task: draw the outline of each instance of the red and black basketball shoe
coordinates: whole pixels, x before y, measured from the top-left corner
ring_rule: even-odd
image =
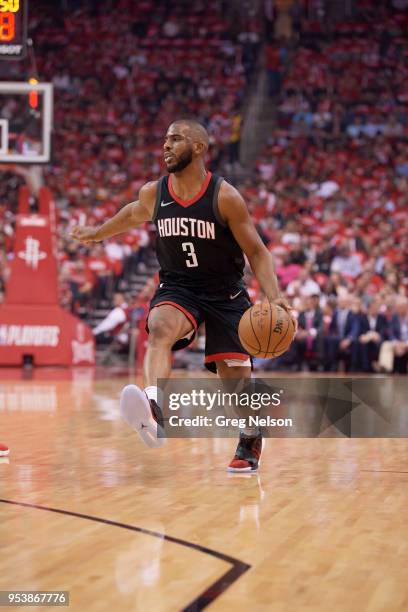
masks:
[[[0,443],[0,457],[5,456],[6,456],[9,454],[9,450],[8,446],[2,443]]]
[[[260,432],[254,436],[248,436],[241,432],[239,442],[234,457],[228,467],[228,471],[233,472],[253,472],[257,471],[260,464],[260,460],[263,444],[263,439]]]
[[[120,401],[120,412],[123,419],[126,423],[136,430],[145,444],[151,448],[157,448],[162,446],[166,440],[163,428],[163,418],[161,410],[156,402],[148,399],[144,391],[135,385],[127,385],[122,391]]]

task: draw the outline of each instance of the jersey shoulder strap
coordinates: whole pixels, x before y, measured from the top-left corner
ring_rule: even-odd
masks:
[[[166,176],[163,176],[158,180],[157,185],[156,199],[152,220],[154,222],[157,216],[160,205],[162,198],[163,185],[166,179]]]
[[[219,206],[218,201],[220,188],[223,181],[225,180],[223,176],[213,175],[214,185],[212,204],[213,213],[218,223],[226,228],[226,223],[222,218],[219,211]]]

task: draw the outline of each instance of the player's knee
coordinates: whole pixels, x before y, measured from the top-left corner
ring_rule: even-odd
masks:
[[[165,319],[157,317],[149,321],[149,344],[157,344],[170,345],[174,343],[174,330],[171,325],[169,321]]]

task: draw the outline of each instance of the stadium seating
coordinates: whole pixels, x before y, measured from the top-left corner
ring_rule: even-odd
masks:
[[[360,12],[349,22],[338,22],[327,32],[304,13],[294,39],[272,41],[280,59],[276,65],[279,75],[270,94],[277,111],[277,123],[265,149],[261,151],[252,172],[239,185],[263,240],[274,254],[280,281],[298,313],[308,312],[309,296],[319,293],[324,325],[319,332],[327,339],[339,298],[345,298],[356,318],[362,320],[371,302],[377,299],[388,322],[392,320],[398,299],[407,297],[408,203],[408,70],[407,13],[360,1]],[[248,53],[249,37],[239,36],[222,12],[222,1],[187,3],[177,0],[171,13],[164,2],[122,0],[114,20],[108,17],[109,2],[92,11],[83,8],[62,19],[48,3],[45,18],[31,24],[42,79],[53,81],[56,89],[54,160],[45,170],[45,182],[55,195],[59,214],[59,244],[61,256],[61,304],[84,316],[92,310],[103,317],[114,290],[131,291],[138,306],[138,293],[155,270],[153,227],[145,226],[95,249],[86,249],[68,240],[69,228],[76,223],[98,223],[115,212],[121,204],[135,199],[142,182],[160,176],[163,132],[176,115],[193,114],[207,126],[213,143],[209,163],[215,170],[228,156],[234,113],[240,112],[257,53]],[[13,238],[13,194],[21,179],[6,172],[0,186],[1,244],[10,252]],[[300,359],[296,344],[291,354],[273,362],[272,367],[306,368],[312,361]],[[362,369],[357,331],[355,360],[350,359],[350,349],[340,351],[347,368]],[[313,366],[331,370],[336,364],[322,348]],[[247,279],[253,299],[262,297],[256,281],[248,270]],[[2,252],[0,287],[7,277],[7,259]],[[77,61],[86,48],[86,61]],[[250,27],[261,32],[260,22]],[[374,368],[374,356],[367,370]]]

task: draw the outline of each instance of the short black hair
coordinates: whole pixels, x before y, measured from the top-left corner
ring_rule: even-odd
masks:
[[[205,144],[208,149],[209,142],[209,136],[207,131],[204,125],[196,119],[191,117],[181,117],[172,122],[172,125],[177,124],[183,124],[187,125],[198,139]]]

